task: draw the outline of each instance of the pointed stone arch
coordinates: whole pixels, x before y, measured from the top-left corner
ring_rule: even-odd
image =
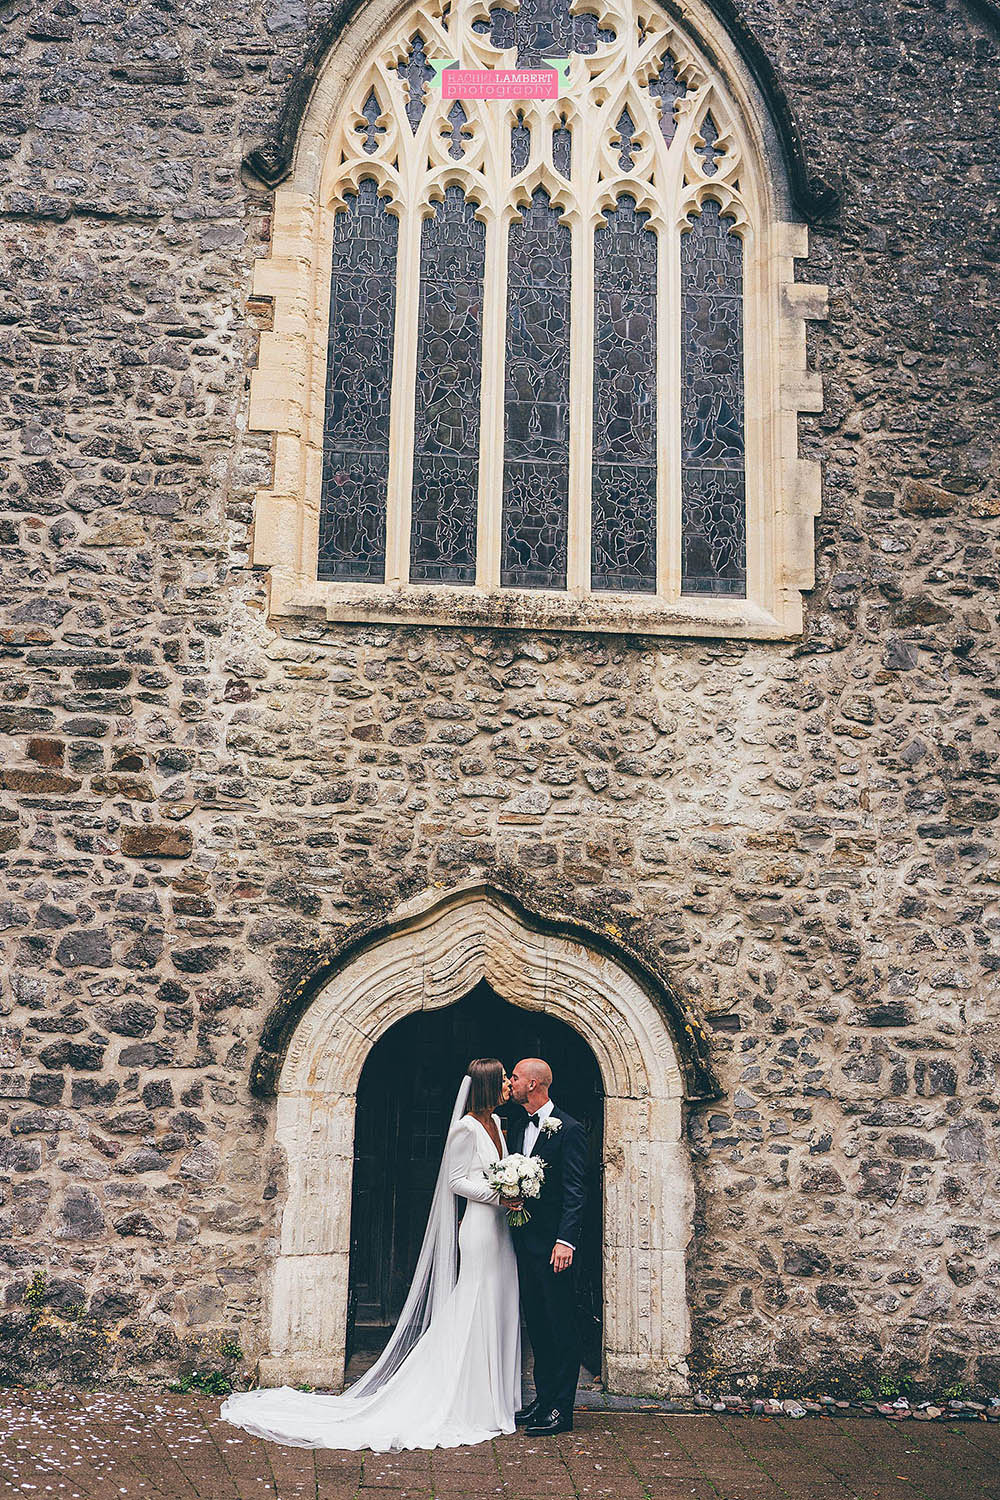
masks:
[[[271,1292],[269,1350],[259,1363],[263,1384],[300,1383],[339,1388],[343,1379],[347,1314],[355,1096],[362,1068],[373,1045],[402,1017],[452,1004],[484,980],[509,1003],[555,1016],[584,1036],[598,1061],[605,1091],[604,1230],[604,1375],[608,1390],[676,1392],[685,1389],[689,1325],[686,1295],[686,1255],[692,1232],[693,1196],[683,1121],[686,1070],[664,1013],[634,965],[583,941],[583,934],[532,924],[515,903],[481,886],[412,904],[396,923],[334,967],[313,986],[310,1003],[285,1030],[287,1044],[273,1078],[277,1101],[276,1140],[287,1156],[288,1186]]]
[[[798,119],[771,58],[733,0],[701,0],[696,12],[671,0],[659,0],[665,13],[703,39],[714,24],[729,47],[739,58],[771,116],[776,139],[786,171],[792,204],[809,224],[836,222],[841,207],[838,189],[812,168]],[[292,173],[297,144],[330,51],[338,42],[366,0],[344,0],[310,35],[302,63],[289,84],[280,111],[265,136],[246,152],[244,168],[269,187],[277,187]],[[996,0],[969,0],[971,7],[995,21],[1000,11]]]

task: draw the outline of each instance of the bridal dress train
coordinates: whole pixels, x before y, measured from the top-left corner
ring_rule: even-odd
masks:
[[[225,1402],[220,1415],[250,1433],[288,1445],[384,1451],[476,1444],[515,1430],[514,1414],[520,1403],[520,1326],[516,1259],[506,1218],[486,1180],[485,1170],[501,1158],[489,1133],[473,1116],[461,1114],[469,1090],[467,1078],[457,1101],[415,1279],[392,1338],[376,1365],[342,1395],[301,1392],[289,1386],[231,1395]],[[458,1236],[458,1267],[456,1275],[455,1233],[459,1197],[468,1200]]]

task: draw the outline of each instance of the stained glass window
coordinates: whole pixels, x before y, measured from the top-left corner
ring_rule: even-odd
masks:
[[[523,111],[519,111],[516,118],[516,122],[511,130],[511,176],[518,176],[527,166],[530,156],[531,133],[529,127],[524,124],[524,116]]]
[[[718,170],[718,160],[725,154],[717,147],[718,131],[711,113],[707,113],[703,122],[700,131],[704,143],[695,146],[695,153],[701,157],[706,176],[714,176]]]
[[[634,167],[634,152],[638,144],[634,139],[635,131],[634,123],[627,109],[622,112],[616,124],[617,138],[617,143],[619,151],[618,164],[621,172],[631,172]]]
[[[554,169],[567,180],[571,177],[572,147],[572,135],[564,116],[560,118],[560,123],[552,132],[552,153]]]
[[[675,103],[686,95],[686,85],[678,78],[674,60],[668,51],[664,56],[659,71],[650,81],[648,87],[651,94],[660,98],[660,111],[659,126],[665,142],[669,145],[673,138],[676,130]]]
[[[572,53],[589,54],[596,52],[598,44],[613,42],[616,34],[613,30],[598,27],[596,14],[570,15],[570,0],[521,0],[515,12],[497,6],[490,10],[490,38],[492,46],[505,50],[517,46],[517,67],[522,68],[540,67],[546,57],[565,58]]]
[[[299,235],[297,197],[281,230],[286,259],[259,284],[281,286],[309,259],[296,304],[262,345],[261,361],[291,371],[273,397],[297,429],[279,455],[280,502],[300,474],[303,512],[295,556],[311,582],[318,510],[319,578],[353,585],[322,590],[333,607],[374,619],[445,619],[603,629],[750,629],[795,622],[782,567],[798,517],[796,492],[782,505],[782,479],[796,470],[787,392],[806,389],[799,372],[783,383],[779,363],[803,320],[780,291],[792,261],[766,212],[765,169],[722,76],[666,12],[626,0],[612,12],[586,0],[488,0],[479,8],[416,0],[382,31],[346,88],[327,142],[333,207]],[[445,97],[437,76],[446,58],[462,58],[462,68],[570,59],[573,84],[556,99]],[[304,311],[326,294],[316,251],[332,236],[329,341],[323,377],[320,319],[303,331]],[[766,308],[779,320],[775,338],[756,337]],[[325,379],[322,461],[314,451]],[[752,383],[744,375],[746,341],[754,351]],[[764,442],[744,445],[773,418]]]
[[[336,214],[334,227],[320,524],[318,577],[327,579],[381,581],[384,577],[387,491],[389,460],[389,413],[393,350],[396,256],[398,224],[379,195],[374,179],[362,179],[357,193],[347,195],[347,206]]]
[[[634,197],[622,194],[615,209],[607,210],[594,238],[595,282],[595,325],[591,587],[600,590],[656,592],[656,300],[657,238],[645,225],[649,214],[637,211]]]
[[[708,199],[681,240],[682,296],[682,593],[746,595],[746,530],[744,462],[743,291],[742,243],[716,201]]]
[[[486,227],[475,218],[476,204],[467,202],[460,187],[451,185],[432,216],[422,223],[421,240],[410,581],[469,585],[475,583],[482,350],[482,306]]]
[[[447,117],[447,125],[440,133],[449,141],[448,154],[453,160],[460,160],[464,155],[467,141],[472,132],[468,127],[468,117],[461,103],[457,100],[452,106]]]
[[[397,75],[406,87],[407,99],[405,110],[412,130],[415,134],[425,110],[424,86],[434,76],[433,69],[428,66],[425,41],[419,33],[415,33],[411,39],[406,55],[396,66]]]
[[[568,505],[571,233],[568,225],[560,224],[561,209],[552,205],[547,191],[538,187],[518,222],[511,224],[509,240],[504,470],[500,584],[509,587],[564,589],[566,585]]]
[[[385,126],[376,124],[382,112],[375,92],[371,90],[361,110],[365,123],[355,126],[355,133],[362,137],[362,148],[366,154],[373,154],[377,151],[380,137],[385,135]]]

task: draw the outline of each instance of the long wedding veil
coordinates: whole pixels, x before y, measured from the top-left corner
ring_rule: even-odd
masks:
[[[448,1135],[433,1195],[426,1229],[411,1285],[397,1324],[380,1358],[344,1395],[353,1399],[370,1396],[390,1379],[416,1344],[454,1289],[457,1279],[458,1245],[458,1200],[452,1192],[448,1181],[448,1159],[451,1133],[464,1114],[472,1081],[467,1074],[463,1079],[452,1111]]]

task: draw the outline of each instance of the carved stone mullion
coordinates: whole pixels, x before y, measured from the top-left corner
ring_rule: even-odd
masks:
[[[676,603],[681,594],[681,364],[680,350],[681,322],[680,236],[674,215],[666,211],[660,236],[658,268],[658,326],[657,331],[659,424],[658,459],[658,556],[657,591],[667,603]],[[676,135],[668,148],[657,126],[657,151],[654,169],[660,190],[658,195],[666,208],[676,202],[681,190],[683,162]]]
[[[670,221],[660,230],[657,272],[657,388],[658,410],[657,480],[657,594],[671,604],[681,596],[681,481],[680,338],[681,318],[679,233]]]
[[[581,598],[590,590],[592,474],[594,282],[593,228],[589,217],[578,216],[572,224],[572,273],[570,307],[571,327],[570,364],[570,430],[567,589]]]
[[[386,540],[386,584],[408,582],[412,492],[413,445],[419,297],[410,295],[411,288],[419,285],[419,270],[421,215],[413,209],[412,200],[402,208],[398,246],[393,374],[390,412],[390,456]]]
[[[509,188],[509,123],[494,133],[486,129],[480,105],[472,112],[482,144],[481,169],[470,189],[477,195],[486,229],[483,293],[479,479],[477,514],[476,588],[487,591],[499,589],[503,461],[506,296],[507,292],[507,225],[513,212],[508,206]],[[465,7],[465,12],[476,9],[474,3]]]
[[[759,597],[772,591],[774,584],[774,535],[777,498],[773,489],[772,440],[779,427],[772,400],[775,387],[771,331],[777,318],[777,308],[773,305],[775,292],[766,243],[751,224],[745,224],[740,234],[743,244],[744,439],[747,575],[747,596]]]
[[[592,524],[595,281],[594,270],[594,234],[602,216],[598,205],[603,185],[599,177],[600,152],[606,131],[606,112],[588,108],[586,95],[577,111],[574,139],[573,184],[579,213],[574,227],[573,258],[571,405],[574,434],[571,443],[570,502],[570,586],[582,594],[590,591]]]
[[[507,276],[507,231],[514,211],[505,205],[503,211],[491,214],[487,224],[484,287],[480,443],[480,481],[478,502],[476,583],[480,589],[499,590],[501,547],[504,445],[504,416]]]

